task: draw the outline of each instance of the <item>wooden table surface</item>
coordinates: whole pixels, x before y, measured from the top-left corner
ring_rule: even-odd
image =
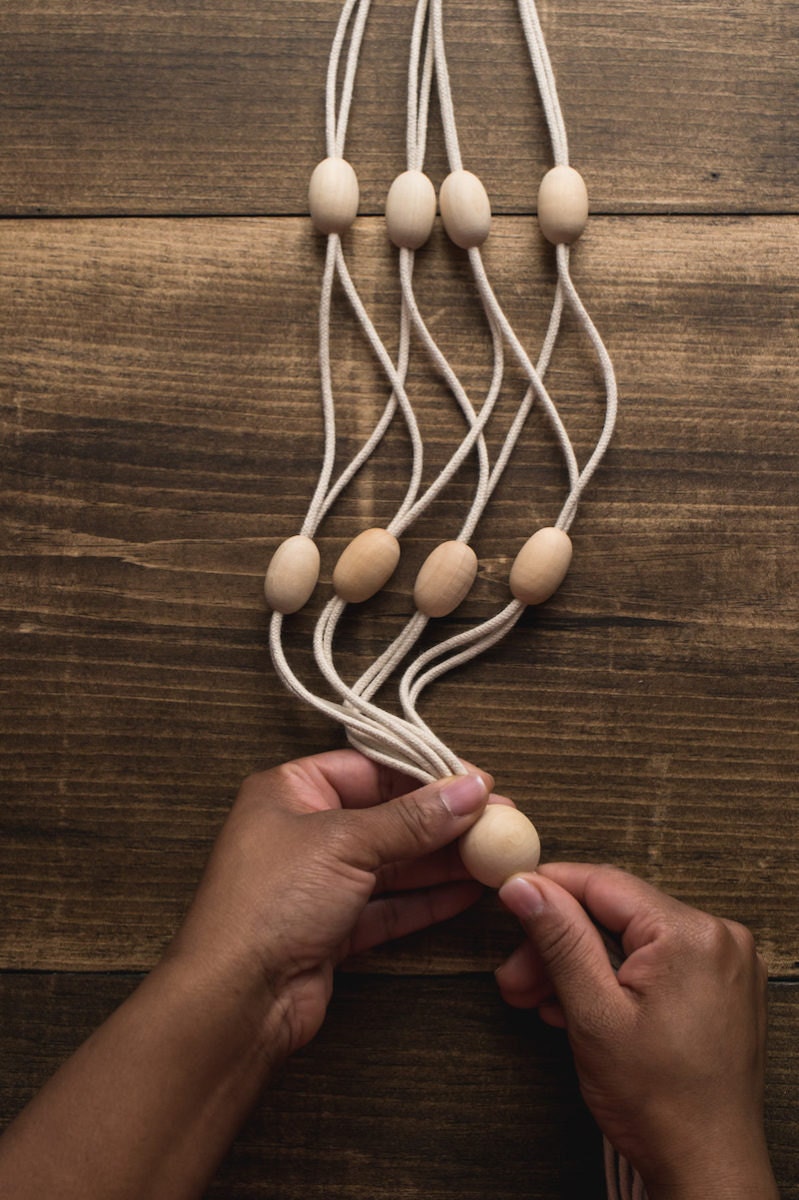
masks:
[[[0,808],[0,1115],[7,1120],[154,962],[179,921],[240,778],[254,769],[342,743],[341,732],[282,692],[268,658],[261,578],[272,549],[301,525],[323,446],[314,332],[324,243],[306,219],[307,176],[323,153],[323,73],[339,7],[333,0],[124,0],[6,0],[0,11],[0,276],[2,468],[2,804]],[[575,562],[566,584],[504,643],[427,692],[423,715],[459,753],[487,767],[540,828],[546,856],[616,861],[684,899],[750,925],[772,974],[767,1126],[783,1197],[799,1197],[797,702],[798,602],[799,5],[789,0],[706,4],[676,0],[548,0],[540,7],[570,136],[571,160],[588,178],[594,216],[572,259],[575,279],[616,363],[622,397],[616,438],[574,525]],[[209,1197],[488,1200],[602,1196],[598,1138],[582,1106],[562,1035],[502,1006],[490,972],[518,939],[513,923],[490,897],[464,918],[357,962],[341,978],[326,1027],[255,1110]],[[455,99],[465,162],[487,182],[496,216],[485,259],[498,295],[527,346],[540,344],[551,300],[554,264],[531,216],[537,182],[551,159],[514,5],[445,4]],[[362,182],[361,216],[345,241],[349,265],[375,322],[394,346],[398,307],[395,259],[380,216],[385,190],[403,164],[406,55],[413,5],[374,0],[346,148]],[[533,418],[475,539],[481,570],[471,596],[440,628],[456,633],[497,612],[507,600],[507,568],[522,540],[558,514],[564,479],[545,423]],[[491,353],[462,254],[438,230],[416,263],[420,305],[474,394],[487,387]],[[343,673],[354,678],[410,613],[409,588],[424,553],[456,528],[475,482],[468,468],[406,537],[401,570],[380,596],[345,621],[338,644]],[[408,442],[399,426],[322,526],[323,577],[350,536],[391,516],[408,473]],[[388,389],[338,296],[334,325],[342,455],[352,454],[384,406]],[[583,456],[601,421],[601,390],[589,353],[569,320],[549,378]],[[410,376],[433,475],[460,435],[451,400],[416,355]],[[291,660],[309,676],[314,604],[287,624]],[[427,169],[438,184],[447,170],[435,106]],[[512,368],[491,448],[520,393],[520,375]]]

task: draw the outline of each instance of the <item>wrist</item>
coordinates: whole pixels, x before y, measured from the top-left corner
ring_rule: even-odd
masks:
[[[248,1063],[248,1070],[262,1087],[272,1072],[280,1066],[290,1052],[290,1037],[284,1008],[261,962],[231,947],[223,954],[200,953],[183,946],[177,938],[147,982],[161,989],[178,1016],[182,1013],[196,1033],[198,1048],[204,1053],[213,1053],[220,1063],[226,1063],[235,1069],[237,1063]]]
[[[690,1154],[681,1155],[676,1151],[670,1163],[651,1172],[641,1171],[649,1200],[705,1200],[710,1195],[716,1200],[780,1200],[764,1136],[760,1129],[746,1131],[742,1136],[727,1139],[717,1144],[709,1143]]]

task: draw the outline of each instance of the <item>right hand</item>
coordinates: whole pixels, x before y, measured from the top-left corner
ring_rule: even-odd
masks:
[[[692,1200],[707,1197],[766,1200],[778,1196],[765,1142],[763,1114],[767,971],[749,932],[742,926],[690,908],[621,870],[584,864],[549,863],[536,874],[515,876],[500,890],[500,898],[519,919],[529,938],[496,972],[503,998],[516,1007],[536,1007],[544,1021],[567,1029],[584,1097],[606,1137],[641,1173],[651,1200]],[[620,937],[626,957],[615,974],[594,920]]]

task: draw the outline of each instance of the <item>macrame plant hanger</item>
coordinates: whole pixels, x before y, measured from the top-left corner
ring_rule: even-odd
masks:
[[[265,593],[270,610],[269,644],[275,671],[293,694],[343,726],[351,744],[378,762],[426,781],[464,772],[463,762],[418,715],[424,689],[449,671],[481,655],[510,633],[528,605],[547,601],[567,574],[573,550],[569,534],[581,497],[609,446],[617,414],[617,388],[611,359],[570,278],[570,248],[583,231],[588,215],[588,193],[580,175],[569,165],[568,144],[554,76],[534,0],[518,0],[519,13],[549,133],[553,163],[539,187],[537,213],[543,235],[554,247],[557,278],[547,330],[535,366],[503,311],[489,281],[480,250],[491,227],[491,205],[481,180],[463,167],[447,62],[441,0],[417,0],[410,44],[407,97],[406,169],[391,184],[386,203],[387,234],[397,248],[401,301],[396,359],[392,358],[365,307],[347,267],[342,237],[358,215],[359,180],[344,153],[357,71],[371,0],[345,0],[331,46],[325,92],[326,155],[310,177],[309,205],[314,227],[327,238],[319,308],[319,365],[325,449],[318,480],[300,531],[277,547],[266,574]],[[555,523],[538,529],[519,550],[509,576],[511,599],[492,617],[415,655],[396,684],[402,717],[375,703],[375,697],[413,651],[429,621],[448,616],[468,595],[479,565],[470,542],[536,403],[543,412],[563,459],[568,487]],[[438,192],[442,223],[451,240],[465,252],[491,338],[493,365],[488,391],[477,409],[427,326],[413,291],[414,254],[430,236],[436,216],[436,190],[424,171],[430,96],[435,77],[449,171]],[[283,618],[302,609],[317,587],[321,563],[314,537],[334,503],[378,448],[399,410],[411,445],[409,477],[403,498],[387,525],[361,531],[340,555],[332,573],[333,593],[318,618],[313,635],[314,659],[335,700],[315,692],[292,670],[283,647]],[[335,633],[346,606],[370,600],[392,576],[400,557],[400,540],[472,455],[476,460],[477,477],[472,502],[458,532],[433,550],[419,570],[414,589],[415,611],[401,631],[356,682],[346,683],[335,662]],[[334,481],[337,439],[331,344],[331,315],[337,283],[385,376],[390,394],[369,437]],[[598,361],[605,393],[605,416],[596,445],[581,469],[559,411],[543,384],[568,307]],[[418,342],[448,387],[467,429],[437,478],[422,489],[424,448],[414,408],[406,389],[412,346]],[[536,830],[521,811],[493,805],[460,843],[465,866],[482,882],[496,887],[517,870],[534,870],[540,851]],[[483,433],[502,393],[508,350],[525,377],[527,386],[492,465]],[[642,1181],[606,1140],[605,1168],[609,1200],[646,1200]]]

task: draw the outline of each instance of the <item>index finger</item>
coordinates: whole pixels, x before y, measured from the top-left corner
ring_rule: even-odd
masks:
[[[611,932],[621,936],[625,953],[629,954],[652,941],[664,928],[682,924],[694,914],[695,910],[641,879],[613,866],[560,862],[542,864],[538,872],[553,880],[573,895],[597,922]]]

